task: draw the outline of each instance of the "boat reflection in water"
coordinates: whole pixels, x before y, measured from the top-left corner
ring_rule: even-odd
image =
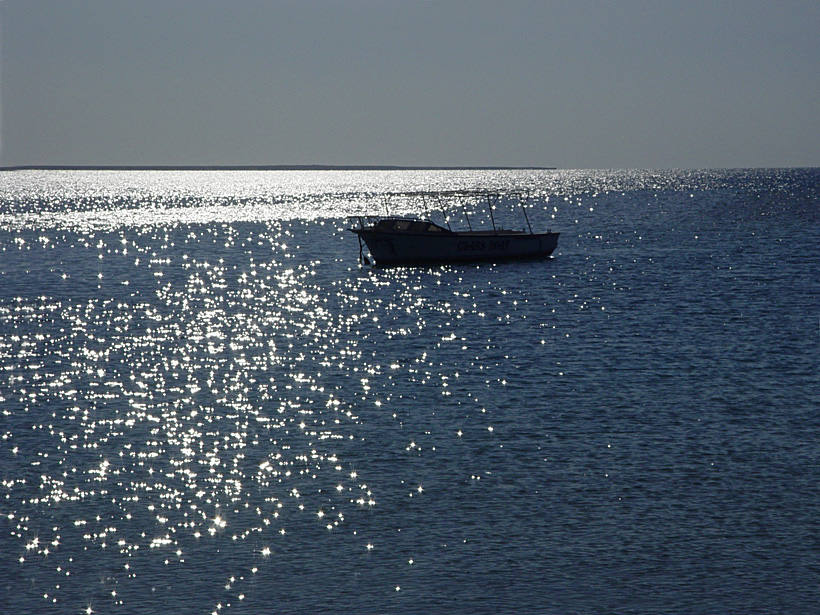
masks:
[[[529,230],[513,230],[496,228],[492,205],[501,197],[487,195],[491,223],[493,228],[489,230],[473,230],[465,209],[464,213],[471,230],[455,231],[423,218],[364,216],[354,217],[359,226],[350,229],[360,239],[360,257],[367,265],[370,261],[364,256],[362,242],[366,245],[376,264],[380,266],[399,264],[456,262],[461,261],[504,260],[547,257],[555,250],[559,236],[558,232],[533,233],[523,203],[522,208]]]

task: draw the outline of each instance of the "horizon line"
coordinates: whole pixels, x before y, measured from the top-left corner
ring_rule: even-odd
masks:
[[[90,170],[115,171],[130,170],[163,171],[167,170],[174,171],[203,170],[209,171],[238,170],[264,171],[269,170],[277,171],[286,170],[302,171],[321,170],[362,170],[366,171],[375,170],[379,171],[406,170],[557,170],[557,167],[532,166],[430,166],[378,165],[335,165],[313,164],[311,165],[24,165],[0,166],[0,171],[43,170]]]

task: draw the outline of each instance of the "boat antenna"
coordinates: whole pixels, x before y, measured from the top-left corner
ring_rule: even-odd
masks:
[[[531,191],[527,190],[526,195],[526,200],[521,205],[522,210],[524,214],[530,234],[534,233],[533,232],[528,217],[526,210],[526,206],[528,205],[530,198],[530,192]]]
[[[467,222],[469,230],[472,231],[472,227],[470,221],[467,211],[465,199],[461,199],[461,203],[465,218]]]
[[[496,230],[496,226],[494,221],[493,208],[493,201],[491,200],[491,196],[487,193],[488,207],[494,232]]]
[[[436,196],[439,203],[440,208],[444,218],[445,223],[446,223],[449,230],[452,230],[449,221],[448,216],[446,215],[442,200],[441,201],[441,196],[442,195],[438,194]]]

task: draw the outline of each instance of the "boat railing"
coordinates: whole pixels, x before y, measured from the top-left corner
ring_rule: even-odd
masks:
[[[496,210],[501,202],[515,199],[523,214],[526,230],[522,231],[534,234],[527,210],[530,205],[531,197],[530,191],[503,193],[484,191],[455,190],[451,191],[424,191],[389,194],[381,196],[382,205],[385,210],[385,215],[369,214],[361,214],[347,217],[353,222],[357,222],[360,228],[377,225],[379,221],[388,218],[429,221],[433,222],[433,211],[436,211],[436,218],[440,214],[447,229],[453,231],[450,222],[452,218],[448,213],[445,202],[449,197],[458,199],[462,215],[470,232],[480,232],[474,226],[468,207],[471,202],[474,206],[477,201],[486,201],[486,212],[489,217],[489,222],[493,232],[505,231],[509,229],[500,228],[496,219]],[[423,210],[423,215],[417,217],[409,216],[391,216],[389,204],[391,197],[398,197],[421,198]]]

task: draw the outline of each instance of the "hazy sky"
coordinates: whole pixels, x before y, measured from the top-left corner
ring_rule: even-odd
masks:
[[[820,1],[549,1],[229,0],[0,0],[0,162],[4,165],[215,165],[348,164],[464,166],[555,166],[563,168],[660,168],[820,166]]]

